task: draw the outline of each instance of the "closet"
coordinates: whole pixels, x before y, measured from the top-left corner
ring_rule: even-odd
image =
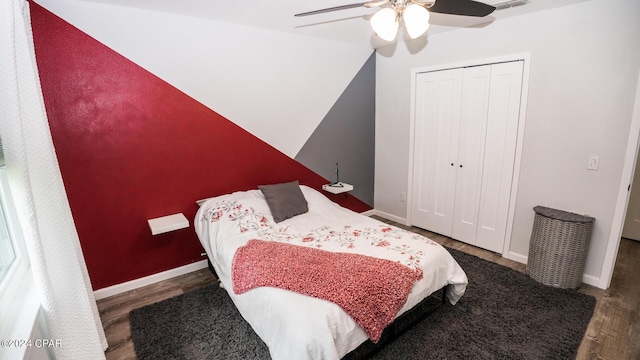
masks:
[[[414,97],[415,110],[413,162],[410,216],[411,224],[492,251],[502,253],[506,234],[520,112],[523,65],[523,61],[508,62],[427,72],[416,74]]]

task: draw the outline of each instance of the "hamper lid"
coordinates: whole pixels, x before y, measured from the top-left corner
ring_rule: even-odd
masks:
[[[568,212],[562,210],[554,209],[542,206],[537,206],[533,208],[536,213],[543,216],[563,221],[572,222],[583,223],[587,223],[594,222],[595,218],[574,213]]]

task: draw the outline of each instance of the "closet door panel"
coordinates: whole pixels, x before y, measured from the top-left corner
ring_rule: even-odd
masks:
[[[460,107],[462,70],[458,69],[419,74],[417,78],[415,108],[416,113],[412,203],[412,223],[417,226],[450,236],[453,216],[453,201],[455,194],[455,168],[451,165],[455,160],[458,143],[458,126],[460,114]]]
[[[522,80],[522,61],[491,65],[491,76],[490,95],[488,104],[487,127],[484,155],[484,162],[482,168],[482,188],[480,194],[480,208],[476,241],[477,246],[496,252],[502,252],[505,238],[511,190],[519,118]]]
[[[477,225],[481,186],[487,119],[487,109],[489,94],[489,88],[491,71],[490,66],[479,66],[464,69],[462,92],[462,99],[459,132],[459,140],[457,162],[455,166],[457,172],[456,179],[456,193],[454,205],[454,216],[452,232],[452,237],[458,240],[472,244],[476,242]]]

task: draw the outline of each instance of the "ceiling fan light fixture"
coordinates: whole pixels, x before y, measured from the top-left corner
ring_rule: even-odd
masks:
[[[415,3],[412,3],[405,8],[403,12],[403,19],[407,32],[411,39],[414,39],[422,35],[426,32],[429,27],[429,23],[430,15],[428,11],[422,6]]]
[[[484,17],[496,10],[496,6],[490,5],[483,2],[471,0],[369,0],[365,2],[343,5],[295,14],[293,16],[306,16],[361,7],[369,8],[378,7],[384,7],[373,15],[370,22],[373,29],[378,36],[387,41],[393,41],[397,35],[401,16],[409,37],[414,39],[424,34],[429,27],[430,12],[446,14],[479,17]],[[499,5],[509,7],[529,2],[527,0],[492,0],[496,1],[504,1]]]
[[[395,10],[391,8],[383,8],[377,12],[373,15],[370,22],[373,29],[379,37],[387,41],[393,41],[397,35],[398,29],[398,18],[397,14]]]

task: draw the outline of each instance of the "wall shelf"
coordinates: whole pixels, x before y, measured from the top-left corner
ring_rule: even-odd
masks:
[[[330,184],[326,184],[322,186],[323,190],[334,194],[338,194],[351,191],[354,189],[353,185],[341,182],[337,184],[342,186],[339,186]]]
[[[186,217],[181,213],[165,216],[147,220],[153,236],[155,235],[189,227],[189,222]]]

